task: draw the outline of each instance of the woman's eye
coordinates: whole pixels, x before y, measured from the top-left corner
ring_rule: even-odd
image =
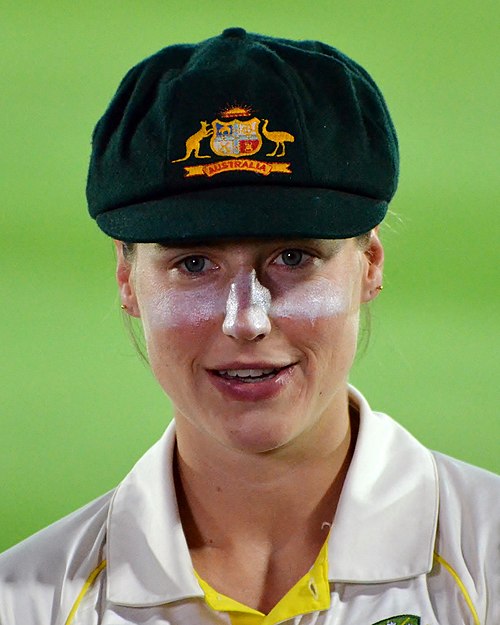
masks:
[[[183,269],[190,273],[199,273],[208,268],[210,262],[206,257],[197,255],[193,255],[186,258],[181,261],[181,265]]]
[[[308,255],[304,252],[298,249],[288,249],[283,251],[280,255],[277,260],[278,264],[283,264],[291,267],[295,267],[300,265]]]

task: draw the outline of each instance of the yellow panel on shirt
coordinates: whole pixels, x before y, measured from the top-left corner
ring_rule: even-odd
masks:
[[[300,579],[274,607],[267,615],[249,607],[218,592],[195,573],[201,587],[205,594],[205,601],[213,610],[228,612],[231,619],[231,625],[272,625],[302,614],[328,609],[330,605],[330,592],[328,578],[328,541],[326,541],[310,571]]]

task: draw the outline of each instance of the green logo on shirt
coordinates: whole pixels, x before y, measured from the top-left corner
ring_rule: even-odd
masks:
[[[373,624],[374,625],[420,625],[420,617],[412,615],[399,615],[397,616],[393,616]]]

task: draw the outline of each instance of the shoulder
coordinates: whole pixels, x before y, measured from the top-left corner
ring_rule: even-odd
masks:
[[[57,615],[54,611],[72,604],[89,575],[104,559],[103,551],[105,540],[107,514],[113,492],[110,492],[44,529],[0,555],[0,624],[5,625],[13,625],[21,622],[25,625],[38,623],[53,624]]]
[[[483,528],[500,523],[500,476],[488,471],[437,452],[432,452],[435,460],[439,479],[440,500],[442,505],[441,514],[447,514],[456,520],[459,516],[463,522]]]
[[[472,600],[487,623],[498,622],[499,610],[498,581],[500,577],[500,561],[498,557],[500,550],[500,476],[480,468],[468,464],[433,451],[439,478],[439,520],[436,547],[436,559],[445,570],[445,575],[450,575],[461,582],[468,591]]]
[[[464,553],[469,549],[474,553],[485,552],[493,546],[492,542],[497,542],[495,552],[500,545],[500,476],[483,469],[449,457],[441,453],[433,452],[436,464],[439,481],[440,504],[439,517],[439,535],[442,543],[459,543]]]

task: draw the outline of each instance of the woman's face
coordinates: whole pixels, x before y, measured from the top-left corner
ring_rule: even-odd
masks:
[[[360,304],[373,298],[381,281],[383,251],[375,231],[367,249],[362,250],[356,240],[295,240],[218,242],[177,247],[164,247],[158,244],[138,244],[130,262],[123,257],[122,246],[118,242],[118,278],[122,300],[130,314],[141,318],[151,367],[161,386],[173,402],[179,435],[196,438],[201,445],[215,444],[253,453],[263,452],[312,440],[332,427],[340,412],[346,412],[346,386],[356,347]]]

